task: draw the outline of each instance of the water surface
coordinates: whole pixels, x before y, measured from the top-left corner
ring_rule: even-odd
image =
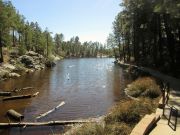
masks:
[[[0,83],[0,90],[4,90],[9,91],[15,88],[21,88],[29,86],[36,88],[34,89],[24,90],[20,92],[14,94],[32,94],[36,92],[41,92],[38,96],[34,98],[0,102],[0,122],[8,122],[7,118],[5,115],[8,109],[13,109],[23,114],[25,117],[24,121],[35,121],[35,117],[42,113],[46,112],[51,109],[57,106],[60,102],[65,101],[65,105],[61,107],[57,110],[49,115],[39,120],[39,121],[62,120],[68,120],[101,116],[107,113],[110,108],[115,102],[120,100],[124,98],[124,94],[123,90],[126,85],[130,80],[126,74],[120,67],[113,64],[114,59],[104,58],[91,58],[87,59],[85,58],[83,59],[67,59],[57,62],[56,67],[35,72],[31,74],[27,74],[17,79],[11,79]],[[41,134],[51,134],[52,130],[49,128],[27,128],[22,131],[18,128],[13,128],[10,130],[2,131],[3,134],[32,134],[35,132]],[[60,130],[59,129],[53,129],[54,132]]]

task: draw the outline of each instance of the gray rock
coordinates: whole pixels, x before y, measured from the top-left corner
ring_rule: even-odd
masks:
[[[20,75],[16,73],[9,73],[9,77],[13,78],[16,77],[20,77]]]
[[[27,54],[25,55],[32,56],[38,56],[39,54],[33,51],[29,51],[25,53]]]
[[[9,63],[13,65],[17,64],[17,62],[13,59],[11,59],[10,58]]]
[[[1,68],[0,71],[0,78],[8,78],[9,76],[9,72],[11,71],[6,70]]]
[[[6,69],[12,71],[13,69],[14,71],[16,67],[10,64],[6,63],[7,64],[3,64],[2,67]]]
[[[54,67],[56,65],[54,61],[47,60],[45,63],[46,67]]]

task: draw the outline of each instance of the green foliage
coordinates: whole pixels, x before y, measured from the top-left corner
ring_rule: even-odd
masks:
[[[26,50],[27,51],[33,51],[41,54],[46,56],[47,57],[52,54],[58,55],[66,57],[97,57],[98,54],[102,55],[105,54],[109,54],[110,51],[106,49],[103,45],[97,42],[89,42],[81,43],[79,38],[78,36],[74,37],[71,38],[70,41],[65,42],[64,40],[64,36],[61,32],[61,34],[55,34],[54,38],[51,36],[52,32],[50,32],[47,28],[44,30],[39,26],[38,22],[25,22],[25,17],[17,12],[16,10],[10,1],[4,1],[0,0],[0,55],[0,62],[4,61],[3,60],[2,49],[3,46],[8,47],[19,47],[18,51],[19,49],[20,54],[24,54]]]
[[[149,77],[142,77],[144,78],[139,78],[132,83],[131,83],[127,89],[127,92],[130,96],[137,97],[135,98],[139,97],[144,96],[142,97],[157,98],[159,95],[160,97],[161,92],[159,86],[157,85],[155,80]]]
[[[179,52],[180,52],[178,31],[180,31],[179,22],[180,14],[179,10],[180,1],[166,0],[123,0],[121,6],[123,10],[116,15],[113,25],[113,30],[114,36],[118,44],[119,56],[120,60],[127,62],[133,62],[139,65],[153,67],[167,73],[168,72],[172,72],[174,76],[180,76],[180,61]],[[135,58],[131,59],[132,55]]]

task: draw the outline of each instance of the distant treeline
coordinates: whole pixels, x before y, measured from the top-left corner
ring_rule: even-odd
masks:
[[[48,57],[51,54],[64,56],[62,57],[95,57],[98,55],[106,54],[110,52],[110,50],[107,50],[101,43],[97,42],[87,42],[81,43],[78,36],[74,37],[71,38],[70,41],[64,41],[64,36],[61,32],[61,34],[53,34],[56,36],[52,37],[52,33],[46,28],[46,30],[42,30],[42,29],[37,22],[29,22],[25,20],[25,17],[18,12],[17,11],[10,1],[4,1],[0,0],[0,62],[3,62],[3,47],[7,47],[10,51],[13,47],[14,48],[18,49],[18,51],[21,55],[27,51],[34,51],[39,53]]]
[[[120,5],[122,9],[118,14],[115,19],[113,25],[113,34],[110,34],[108,38],[108,45],[112,47],[114,51],[116,57],[126,62],[133,62],[139,65],[152,67],[160,70],[166,72],[173,72],[174,75],[178,75],[180,72],[180,0],[124,0]]]

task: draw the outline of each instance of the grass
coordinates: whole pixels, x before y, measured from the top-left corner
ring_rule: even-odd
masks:
[[[76,131],[72,134],[75,135],[107,135],[103,133],[105,133],[103,126],[96,124],[91,124],[93,123],[89,124],[85,124],[80,128],[76,129]]]
[[[154,79],[150,77],[141,77],[143,78],[139,78],[132,83],[131,84],[127,89],[127,94],[128,94],[133,97],[138,98],[136,97],[141,97],[156,98],[160,96],[161,92],[159,87]]]

